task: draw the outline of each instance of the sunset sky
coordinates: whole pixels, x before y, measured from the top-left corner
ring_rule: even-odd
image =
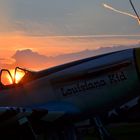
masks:
[[[24,61],[24,57],[19,57],[19,53],[23,52],[33,56],[32,59],[39,57],[37,56],[46,57],[56,57],[59,55],[72,53],[79,52],[86,50],[96,50],[102,47],[126,46],[126,48],[140,44],[140,26],[137,21],[137,20],[131,17],[115,12],[103,7],[103,3],[110,5],[115,8],[122,11],[135,15],[130,4],[128,0],[63,0],[0,0],[0,68],[19,65],[22,66],[22,62]],[[136,0],[133,0],[133,2],[139,14],[140,12],[140,1]],[[46,65],[42,65],[42,67],[36,67],[28,66],[26,67],[39,69],[47,67],[47,62]],[[16,60],[20,58],[20,61]]]

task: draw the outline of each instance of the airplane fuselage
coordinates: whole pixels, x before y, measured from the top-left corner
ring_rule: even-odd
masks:
[[[136,49],[130,49],[122,51],[107,54],[70,63],[59,67],[53,68],[54,72],[44,75],[49,70],[44,70],[37,73],[44,76],[25,84],[21,86],[17,86],[14,88],[2,90],[0,94],[0,107],[6,107],[8,106],[13,107],[39,108],[46,108],[52,111],[65,111],[69,114],[75,114],[73,115],[82,114],[87,114],[87,118],[90,115],[99,114],[105,111],[111,110],[113,108],[120,105],[133,98],[139,95],[140,86],[139,71],[138,56],[136,56]]]

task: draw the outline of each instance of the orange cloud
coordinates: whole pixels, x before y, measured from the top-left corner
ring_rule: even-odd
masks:
[[[79,36],[69,37],[65,36],[61,37],[54,37],[30,36],[26,36],[22,34],[20,35],[13,34],[9,35],[10,34],[6,35],[0,35],[0,58],[10,57],[14,54],[16,50],[29,49],[31,49],[45,55],[49,56],[60,55],[58,54],[77,52],[86,49],[96,49],[100,47],[116,45],[122,45],[135,44],[140,40],[132,39],[127,39],[127,37],[111,37],[111,36],[103,38],[105,37],[104,36],[100,37],[92,36]]]
[[[55,36],[51,37],[41,36],[28,36],[21,32],[17,32],[9,34],[11,33],[0,34],[0,61],[4,68],[5,64],[13,64],[15,60],[12,57],[18,49],[19,50],[24,50],[29,49],[33,51],[33,52],[37,52],[42,55],[47,56],[56,56],[62,54],[66,54],[70,53],[79,52],[86,49],[95,50],[96,50],[101,47],[109,47],[121,45],[126,45],[137,44],[139,41],[139,37],[140,35],[131,35],[133,36],[125,35],[106,35],[86,36]],[[49,66],[52,64],[48,64]],[[1,58],[5,58],[3,59],[2,60]]]
[[[138,44],[128,45],[124,45],[108,47],[102,47],[98,49],[89,50],[85,50],[74,53],[69,53],[56,56],[52,56],[48,57],[37,52],[30,50],[32,49],[18,50],[16,51],[12,58],[14,59],[13,63],[9,64],[1,63],[2,61],[5,62],[9,60],[5,59],[0,59],[0,68],[5,68],[12,69],[16,67],[16,66],[29,69],[36,70],[46,69],[47,68],[62,64],[77,60],[85,58],[92,56],[93,56],[110,52],[121,50],[128,48],[133,48],[140,47],[140,46],[139,42]]]

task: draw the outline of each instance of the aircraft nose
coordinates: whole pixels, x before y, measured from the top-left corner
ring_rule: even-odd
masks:
[[[138,70],[140,73],[140,48],[136,48],[135,51],[136,61]]]

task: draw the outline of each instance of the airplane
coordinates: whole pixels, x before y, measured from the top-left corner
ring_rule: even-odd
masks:
[[[83,59],[72,62],[36,72],[25,69],[18,67],[15,68],[14,75],[8,69],[2,69],[0,75],[0,129],[9,124],[14,122],[18,123],[21,128],[24,124],[28,124],[33,139],[37,139],[35,133],[36,131],[33,126],[40,123],[43,127],[47,128],[50,139],[54,139],[59,140],[62,133],[61,129],[63,132],[63,139],[70,140],[76,140],[77,138],[75,127],[75,123],[85,120],[89,119],[93,121],[99,133],[102,140],[113,139],[103,125],[99,117],[104,113],[111,110],[116,107],[117,107],[138,96],[139,96],[140,84],[140,48],[130,48],[132,49],[127,49],[104,54]],[[22,74],[21,78],[18,77],[19,73],[23,73]],[[59,136],[55,134],[59,132]],[[36,128],[40,127],[38,124]]]

